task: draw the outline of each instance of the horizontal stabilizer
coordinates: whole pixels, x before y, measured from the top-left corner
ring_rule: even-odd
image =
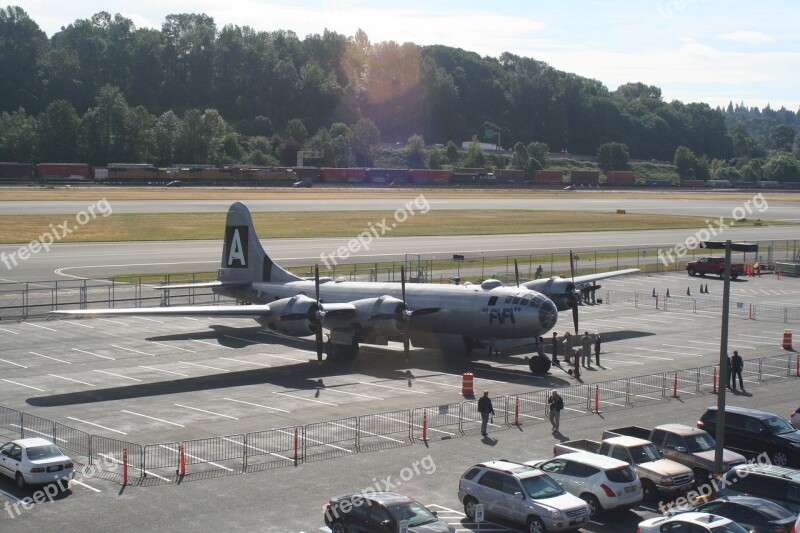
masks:
[[[53,314],[87,316],[192,316],[215,317],[249,317],[256,318],[269,315],[271,311],[268,305],[222,305],[218,306],[184,306],[143,308],[95,309],[52,311]]]

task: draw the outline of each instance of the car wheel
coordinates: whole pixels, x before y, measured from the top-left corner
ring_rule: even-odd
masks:
[[[475,506],[479,503],[475,499],[471,497],[464,498],[464,511],[467,517],[470,521],[474,521],[475,517]]]
[[[342,522],[336,521],[331,526],[331,532],[334,533],[347,533],[348,530]]]
[[[788,463],[788,458],[786,453],[781,451],[776,451],[772,453],[772,464],[776,466],[786,466]]]
[[[526,530],[530,533],[544,533],[547,531],[546,528],[542,522],[538,517],[530,517],[527,522]]]
[[[586,493],[579,496],[587,505],[589,509],[589,513],[590,517],[594,517],[603,510],[602,506],[599,501],[595,496],[591,494]]]
[[[20,472],[17,472],[15,477],[18,488],[22,489],[25,488],[26,484],[25,480],[23,476]]]
[[[731,279],[734,280],[736,280],[738,278],[738,274],[734,274],[736,275],[731,275]]]
[[[697,273],[695,269],[693,268],[689,268],[687,271],[689,275],[693,277],[696,276]]]
[[[712,479],[710,472],[702,468],[694,468],[695,483],[695,487],[698,488],[710,482]]]
[[[643,499],[645,501],[651,502],[656,500],[658,497],[658,491],[655,485],[651,480],[647,479],[642,479]]]

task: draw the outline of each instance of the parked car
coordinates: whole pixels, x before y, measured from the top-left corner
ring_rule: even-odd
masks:
[[[180,180],[174,180],[169,182],[165,185],[168,187],[180,187],[182,184]]]
[[[456,529],[443,521],[438,519],[436,515],[421,504],[408,496],[392,492],[376,492],[372,493],[342,495],[331,498],[324,511],[324,521],[333,533],[365,533],[382,532],[393,533],[398,531],[398,522],[407,520],[409,527],[408,531],[412,533],[454,533]]]
[[[732,469],[724,475],[718,484],[720,496],[747,495],[767,499],[785,508],[794,513],[800,513],[800,470],[769,465],[751,464]]]
[[[463,505],[468,519],[475,520],[475,505],[483,504],[485,512],[525,525],[525,531],[532,533],[575,530],[587,523],[590,516],[590,510],[583,500],[567,492],[545,472],[524,464],[507,461],[490,461],[475,465],[463,474],[459,481],[458,496]]]
[[[796,519],[796,515],[780,505],[762,498],[747,496],[730,496],[719,498],[715,500],[697,505],[693,507],[675,508],[671,509],[667,512],[667,516],[673,516],[690,511],[703,512],[725,517],[734,521],[746,529],[756,533],[789,533]]]
[[[69,479],[74,475],[74,462],[67,456],[54,444],[46,439],[38,438],[25,438],[4,443],[0,448],[0,472],[16,481],[18,487],[23,488],[27,485],[41,485]]]
[[[553,478],[569,493],[579,497],[586,502],[592,516],[603,511],[617,509],[629,509],[638,505],[643,499],[642,485],[633,469],[628,463],[609,457],[587,452],[578,452],[560,455],[550,460],[529,461],[525,464],[541,469]]]
[[[639,523],[637,533],[749,533],[746,529],[727,518],[707,513],[697,512],[690,512],[671,517],[659,517],[646,520]]]
[[[312,187],[312,182],[309,180],[301,180],[293,183],[292,186],[295,188],[308,188]]]
[[[766,452],[772,464],[779,466],[787,466],[800,465],[800,432],[791,426],[786,420],[779,416],[768,412],[747,408],[727,406],[725,412],[725,446],[738,452],[749,458],[756,457],[760,454]],[[697,423],[697,427],[705,430],[711,434],[715,434],[716,429],[717,407],[709,407]]]
[[[697,275],[704,276],[708,274],[718,275],[721,279],[724,275],[725,261],[725,257],[705,257],[698,260],[688,262],[686,266],[688,275],[693,276]],[[735,279],[740,275],[744,275],[744,263],[731,263],[730,279]]]
[[[799,407],[791,414],[790,419],[790,423],[795,429],[799,429],[800,431],[800,407]]]

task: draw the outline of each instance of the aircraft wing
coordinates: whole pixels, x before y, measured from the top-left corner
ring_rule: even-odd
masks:
[[[638,272],[641,269],[635,268],[630,269],[626,269],[602,273],[592,274],[580,276],[576,276],[573,282],[577,285],[601,280],[609,278]]]
[[[246,286],[252,284],[249,282],[233,282],[211,281],[211,282],[180,284],[173,284],[158,286],[154,289],[161,290],[179,289],[202,288],[229,287],[242,286]]]
[[[269,315],[271,311],[269,305],[221,305],[219,306],[185,306],[141,308],[99,309],[70,310],[52,311],[53,314],[88,316],[192,316],[215,317],[249,317],[256,318]]]

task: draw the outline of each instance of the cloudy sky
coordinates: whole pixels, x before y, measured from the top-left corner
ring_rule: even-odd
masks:
[[[800,34],[796,28],[800,17],[800,2],[789,0],[764,0],[758,3],[735,0],[582,0],[568,1],[535,0],[481,1],[463,0],[380,2],[373,0],[296,0],[282,3],[268,0],[184,0],[123,2],[115,0],[83,0],[79,2],[25,0],[19,4],[49,36],[73,21],[103,11],[128,17],[139,27],[160,28],[166,15],[181,13],[204,13],[213,17],[219,29],[229,23],[264,31],[280,29],[291,30],[301,37],[328,29],[349,36],[361,27],[373,42],[391,40],[421,44],[444,44],[495,57],[505,51],[542,60],[559,69],[600,80],[612,90],[625,82],[639,81],[661,87],[666,100],[703,101],[713,106],[742,101],[749,106],[800,109]]]

